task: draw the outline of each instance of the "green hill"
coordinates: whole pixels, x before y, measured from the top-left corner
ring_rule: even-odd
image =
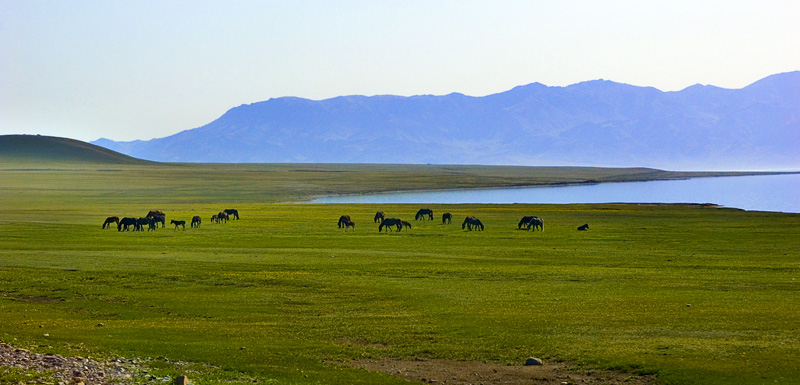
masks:
[[[34,135],[1,135],[0,140],[0,161],[6,164],[21,163],[29,164],[34,163],[38,164],[45,163],[75,163],[84,164],[88,163],[111,164],[152,164],[153,162],[143,160],[132,157],[88,143],[68,138]]]

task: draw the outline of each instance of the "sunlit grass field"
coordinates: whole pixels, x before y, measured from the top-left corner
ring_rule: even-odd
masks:
[[[800,383],[800,216],[698,206],[660,205],[426,205],[437,215],[434,221],[413,221],[418,205],[330,205],[298,203],[313,195],[371,190],[381,181],[381,190],[469,186],[457,171],[410,170],[360,166],[273,166],[272,170],[253,165],[68,166],[0,169],[0,340],[45,351],[96,356],[158,357],[204,364],[190,376],[199,383],[245,383],[254,378],[265,383],[388,384],[405,382],[389,375],[350,368],[349,361],[362,357],[441,358],[521,365],[529,355],[591,367],[657,374],[662,384]],[[122,232],[100,229],[106,216],[143,216],[152,209],[164,210],[168,221],[200,215],[204,221],[199,229]],[[379,210],[411,222],[413,229],[380,234],[372,217]],[[523,215],[538,215],[546,221],[543,232],[517,231],[517,223]],[[242,219],[222,224],[210,224],[210,215],[227,208],[238,208]],[[466,215],[475,215],[487,226],[484,232],[462,230],[460,224]],[[355,233],[336,228],[337,217],[348,213],[356,224]],[[588,173],[574,178],[602,179],[601,171],[573,170]],[[555,169],[549,180],[568,178],[569,169]],[[453,213],[453,224],[441,224],[443,212]],[[586,222],[591,230],[581,233],[575,228]],[[162,362],[166,373],[181,370]],[[502,174],[488,169],[485,173],[501,179]]]

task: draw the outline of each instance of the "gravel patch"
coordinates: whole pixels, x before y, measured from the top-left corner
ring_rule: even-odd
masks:
[[[148,374],[142,360],[118,358],[102,361],[81,357],[65,357],[60,355],[36,353],[4,343],[0,342],[0,367],[14,368],[23,371],[33,371],[39,373],[45,373],[52,372],[52,377],[46,376],[40,376],[31,383],[74,385],[83,384],[87,385],[116,384],[158,384],[169,383],[173,380],[168,377],[159,378]]]

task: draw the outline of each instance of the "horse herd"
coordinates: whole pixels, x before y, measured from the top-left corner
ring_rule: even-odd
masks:
[[[374,223],[380,223],[378,229],[380,233],[385,227],[389,232],[394,228],[399,232],[404,228],[412,228],[411,224],[398,218],[387,218],[385,212],[379,211],[374,215]],[[524,229],[530,231],[543,230],[543,219],[536,216],[525,216],[518,222],[518,229]],[[474,230],[483,231],[485,226],[479,219],[473,216],[467,216],[462,223],[462,230],[466,228],[470,231]],[[355,224],[349,215],[343,215],[339,217],[338,228],[345,228],[346,233],[350,227],[355,231]],[[420,209],[415,216],[415,220],[433,220],[434,216],[432,209]],[[442,224],[451,224],[452,220],[452,213],[444,213],[442,216]],[[577,228],[582,231],[588,230],[588,223]]]
[[[134,231],[143,231],[146,225],[148,231],[157,229],[160,222],[163,229],[166,224],[166,215],[161,210],[150,210],[145,217],[126,217],[120,218],[116,216],[108,217],[102,225],[102,229],[111,228],[111,223],[116,223],[118,231],[128,231],[132,227]],[[377,211],[374,217],[374,223],[379,223],[378,229],[381,233],[385,227],[388,232],[395,228],[399,233],[404,228],[412,229],[412,225],[408,222],[397,218],[387,218],[385,212]],[[542,218],[535,216],[525,216],[518,222],[518,229],[524,229],[528,231],[543,230],[544,224]],[[239,214],[237,209],[226,209],[211,216],[211,223],[224,223],[231,219],[239,220]],[[473,216],[467,216],[462,223],[462,229],[484,231],[484,225],[479,219]],[[346,233],[351,227],[355,232],[355,224],[349,215],[341,215],[338,224],[339,229],[344,228]],[[420,209],[415,216],[415,220],[434,220],[433,209]],[[171,220],[170,223],[176,231],[179,227],[185,230],[186,220]],[[193,216],[190,223],[190,228],[199,228],[202,221],[200,216]],[[452,213],[442,213],[442,224],[452,224]],[[577,227],[581,232],[589,229],[588,223]]]
[[[152,210],[144,217],[126,217],[120,218],[116,216],[108,217],[102,225],[102,229],[111,228],[111,223],[116,223],[118,231],[128,231],[132,226],[134,231],[143,231],[146,225],[148,231],[154,230],[158,228],[158,223],[161,223],[161,228],[165,227],[165,219],[166,215],[160,210]],[[227,209],[211,216],[211,222],[216,223],[227,222],[229,218],[239,220],[239,214],[237,209]],[[200,216],[193,216],[190,223],[190,228],[199,228],[202,221]],[[186,220],[171,220],[170,224],[175,226],[176,231],[179,227],[185,230]]]

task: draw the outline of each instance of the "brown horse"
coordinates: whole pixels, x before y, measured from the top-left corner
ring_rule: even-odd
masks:
[[[411,229],[412,227],[410,223],[406,221],[401,221],[401,224],[402,228],[408,227],[407,228]]]
[[[346,223],[351,221],[351,217],[348,215],[341,215],[337,224],[338,228],[342,228],[345,227],[346,229]]]
[[[201,217],[199,216],[193,216],[190,227],[193,228],[199,228],[201,223]]]
[[[374,220],[375,223],[382,222],[385,218],[385,213],[381,211],[377,211],[375,215]]]
[[[223,221],[227,223],[229,216],[226,212],[223,211],[217,214],[217,223],[221,222]]]
[[[353,231],[355,231],[355,223],[351,221],[348,218],[348,220],[342,223],[342,225],[345,229],[345,232],[347,232],[348,228],[352,227]]]
[[[116,223],[118,226],[120,221],[119,217],[115,216],[110,216],[112,217],[108,217],[103,224],[102,229],[111,228],[110,225],[112,223]]]

